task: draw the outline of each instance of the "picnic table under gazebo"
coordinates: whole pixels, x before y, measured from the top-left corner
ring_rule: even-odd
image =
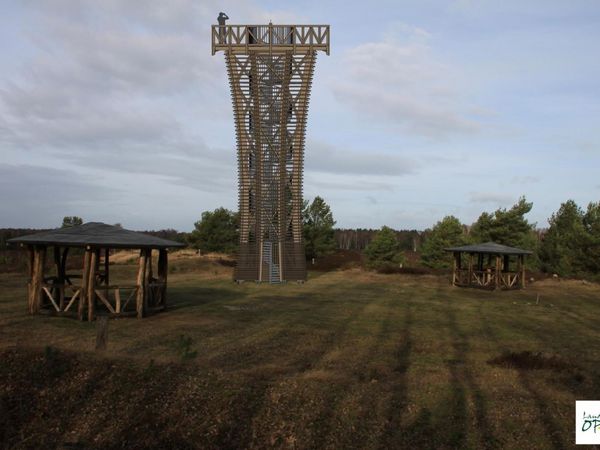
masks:
[[[458,286],[475,287],[493,289],[499,288],[504,289],[516,289],[525,287],[525,255],[532,255],[531,251],[490,242],[485,243],[446,248],[445,250],[453,253],[454,257],[453,267],[452,284]],[[467,257],[463,258],[464,253]]]
[[[168,248],[184,247],[184,244],[98,222],[90,222],[83,225],[61,228],[8,240],[9,244],[18,244],[29,251],[28,311],[31,315],[44,311],[56,314],[75,315],[81,320],[85,317],[91,321],[95,319],[97,309],[111,316],[136,315],[139,319],[150,312],[165,309],[168,268]],[[114,249],[140,249],[136,281],[129,284],[110,284],[109,252]],[[71,272],[67,272],[67,259],[71,249],[78,249],[72,257],[82,257],[81,269]],[[49,248],[53,250],[54,274],[47,273],[46,259]],[[152,250],[158,250],[157,272],[155,277],[152,265]]]

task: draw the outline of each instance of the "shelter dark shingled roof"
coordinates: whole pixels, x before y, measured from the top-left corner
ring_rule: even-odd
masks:
[[[468,245],[457,247],[446,248],[445,251],[457,252],[476,253],[510,255],[529,255],[533,253],[531,251],[503,245],[492,242],[487,242],[485,243]]]
[[[30,245],[53,245],[77,247],[94,246],[113,248],[152,248],[157,249],[181,247],[186,245],[177,242],[160,238],[142,233],[124,229],[120,227],[97,222],[90,222],[82,225],[56,229],[11,239],[7,242]]]

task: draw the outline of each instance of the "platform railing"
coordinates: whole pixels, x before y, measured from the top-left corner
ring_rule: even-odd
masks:
[[[304,53],[308,51],[324,51],[329,55],[330,45],[330,30],[329,25],[213,25],[211,33],[212,49],[213,56],[217,51],[230,51],[234,53],[248,53],[252,51],[259,51],[278,52],[291,50],[295,53]]]

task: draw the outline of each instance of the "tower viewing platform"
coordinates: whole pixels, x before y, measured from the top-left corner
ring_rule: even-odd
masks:
[[[212,54],[221,51],[230,52],[234,54],[247,54],[251,52],[272,53],[285,53],[291,51],[295,54],[301,54],[316,51],[324,51],[329,56],[330,46],[329,42],[330,30],[329,25],[275,25],[271,24],[265,25],[212,25]]]

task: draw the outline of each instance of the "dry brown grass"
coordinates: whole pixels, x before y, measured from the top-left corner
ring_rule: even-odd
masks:
[[[496,292],[451,288],[444,277],[376,274],[357,269],[311,274],[308,284],[276,286],[232,283],[231,269],[204,258],[193,256],[172,259],[169,294],[171,310],[142,320],[128,319],[110,321],[108,350],[103,354],[94,354],[95,325],[64,318],[25,315],[24,278],[20,275],[0,275],[0,349],[4,357],[0,372],[0,424],[4,426],[3,445],[19,448],[52,447],[71,442],[91,448],[273,448],[567,448],[573,443],[574,399],[600,398],[600,349],[592,344],[600,339],[596,318],[600,312],[599,285],[551,280],[535,283],[521,292]],[[136,268],[125,265],[115,267],[115,277],[129,278]]]

